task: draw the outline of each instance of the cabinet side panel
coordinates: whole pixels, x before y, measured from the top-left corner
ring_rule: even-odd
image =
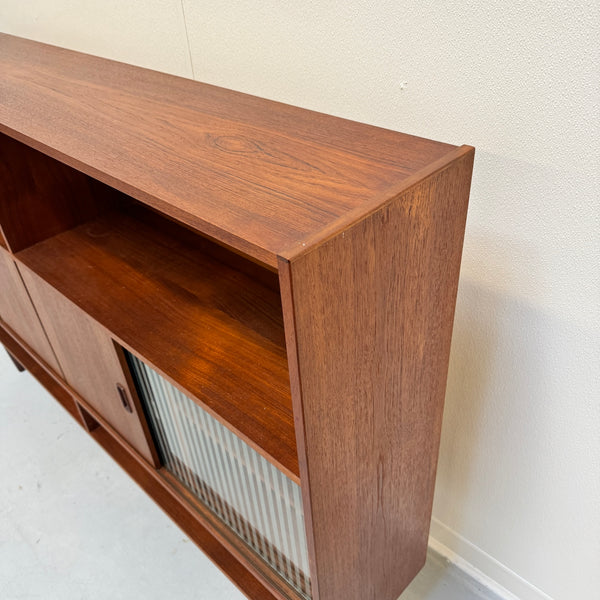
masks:
[[[281,277],[287,331],[293,333],[290,367],[301,452],[301,480],[308,519],[319,600],[395,600],[424,564],[431,513],[453,320],[474,150],[466,148],[464,154],[342,233],[287,265],[288,275]]]
[[[0,247],[0,319],[27,344],[38,353],[41,358],[53,369],[60,374],[61,370],[30,298],[12,256]]]

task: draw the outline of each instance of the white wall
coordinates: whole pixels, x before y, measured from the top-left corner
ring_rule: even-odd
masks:
[[[187,0],[101,0],[0,0],[0,30],[157,69],[338,115],[452,143],[474,144],[477,152],[456,319],[432,533],[435,538],[522,598],[571,600],[597,597],[600,589],[600,249],[599,6],[597,1],[430,2],[410,0],[281,2],[276,0],[215,2]]]

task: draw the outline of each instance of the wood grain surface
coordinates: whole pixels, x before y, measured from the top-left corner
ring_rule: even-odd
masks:
[[[318,587],[314,596],[320,600],[395,600],[424,564],[432,504],[456,293],[474,151],[466,147],[456,160],[404,192],[361,221],[289,263],[281,259],[281,284],[299,448],[301,478],[308,524],[309,544],[313,558],[312,576]]]
[[[453,146],[365,125],[156,72],[2,34],[0,38],[0,130],[48,154],[269,265],[276,266],[278,255],[293,248],[301,250],[306,239],[449,152]]]
[[[122,212],[113,212],[84,225],[56,236],[18,253],[18,259],[113,333],[116,338],[165,376],[297,482],[298,466],[280,298],[278,291],[211,256],[191,242],[186,242],[186,232],[165,222],[159,227]]]
[[[0,134],[0,225],[8,248],[15,252],[83,222],[98,214],[103,208],[97,197],[93,192],[96,183],[85,175],[68,167],[61,163],[5,135]],[[3,100],[0,94],[0,107]]]
[[[0,247],[0,320],[7,324],[23,340],[41,356],[46,363],[58,373],[62,373],[52,348],[50,344],[12,256],[5,250]]]
[[[143,424],[145,420],[143,413],[134,407],[132,412],[127,412],[123,406],[116,385],[120,385],[126,390],[133,403],[135,391],[122,369],[119,359],[108,333],[77,307],[30,270],[21,265],[20,271],[44,324],[50,340],[62,367],[66,382],[92,406],[96,408],[117,432],[151,464],[157,466],[159,462],[147,429]]]

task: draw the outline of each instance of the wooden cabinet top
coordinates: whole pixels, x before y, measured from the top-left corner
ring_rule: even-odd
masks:
[[[468,149],[361,124],[201,83],[0,33],[0,131],[130,195],[161,212],[273,268],[279,258],[292,259],[376,209],[425,176],[443,167]]]

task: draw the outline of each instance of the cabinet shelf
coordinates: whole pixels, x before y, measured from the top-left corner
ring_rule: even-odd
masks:
[[[276,280],[270,273],[263,273],[264,283],[208,253],[227,256],[227,251],[212,248],[210,243],[173,224],[142,210],[127,207],[111,212],[17,253],[17,259],[109,330],[118,341],[153,366],[254,447],[289,476],[298,481],[299,476],[281,306]]]
[[[41,44],[32,53],[30,41],[8,36],[0,38],[3,74],[0,130],[55,158],[275,268],[278,256],[299,251],[316,236],[345,221],[350,210],[365,214],[397,185],[453,150],[453,146],[334,117],[157,72]],[[24,106],[40,106],[38,110],[23,111]]]

